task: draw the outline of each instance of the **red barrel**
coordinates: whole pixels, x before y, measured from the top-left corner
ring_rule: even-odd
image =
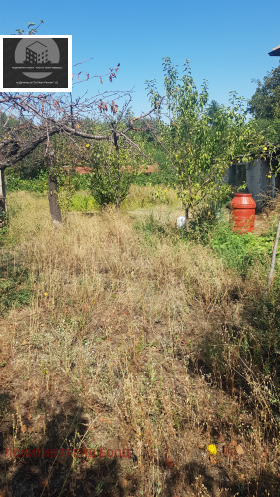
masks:
[[[256,203],[250,193],[236,193],[231,203],[233,209],[232,212],[232,218],[234,222],[234,231],[241,234],[254,231],[254,227]]]

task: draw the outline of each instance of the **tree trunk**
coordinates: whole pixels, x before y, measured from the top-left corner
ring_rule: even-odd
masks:
[[[120,218],[120,203],[119,196],[119,192],[118,192],[116,200],[116,202],[115,206],[119,216]]]
[[[0,227],[5,226],[3,225],[7,223],[7,218],[8,214],[6,196],[5,178],[4,173],[4,169],[1,169],[0,172]]]
[[[49,191],[49,202],[50,212],[52,217],[53,223],[57,225],[61,225],[62,223],[62,219],[60,207],[58,201],[58,187],[57,180],[56,176],[52,176],[50,175],[48,179]]]
[[[273,250],[271,264],[270,271],[268,276],[267,287],[267,291],[269,291],[272,281],[273,277],[276,260],[276,257],[278,244],[280,233],[280,215],[279,218],[276,236]]]

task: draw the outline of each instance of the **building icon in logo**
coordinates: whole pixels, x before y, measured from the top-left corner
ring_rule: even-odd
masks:
[[[26,47],[26,62],[27,62],[33,65],[36,64],[44,64],[48,62],[48,47],[40,42],[37,41]]]

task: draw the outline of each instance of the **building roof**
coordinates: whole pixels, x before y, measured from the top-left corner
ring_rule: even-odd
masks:
[[[159,172],[160,171],[159,167],[157,163],[153,163],[155,164],[148,165],[144,165],[140,166],[140,172],[149,173]]]
[[[80,174],[90,174],[92,171],[93,170],[89,167],[84,166],[86,167],[78,166],[76,168],[75,166],[75,171]]]
[[[134,171],[138,173],[139,174],[144,173],[148,174],[161,171],[157,163],[153,163],[155,164],[148,165],[144,164],[145,165],[135,166],[133,169],[131,166],[127,166],[126,169],[128,172],[132,172]]]
[[[37,41],[26,47],[36,53],[41,53],[43,49],[44,51],[48,47],[40,42]]]
[[[274,49],[270,52],[269,53],[270,56],[280,56],[280,45],[276,46],[278,47],[272,48]]]

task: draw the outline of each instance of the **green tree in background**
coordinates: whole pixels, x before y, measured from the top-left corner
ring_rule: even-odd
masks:
[[[213,124],[214,124],[216,116],[220,109],[220,106],[217,101],[213,100],[212,100],[209,105],[207,109],[207,113],[210,118],[210,123]]]
[[[264,143],[259,155],[263,157],[271,166],[271,174],[279,174],[279,155],[280,133],[280,65],[278,67],[272,70],[264,77],[263,82],[259,80],[257,82],[258,86],[254,94],[248,103],[247,112],[250,112],[253,118],[252,123],[256,133],[263,136],[263,141]]]
[[[257,82],[257,88],[254,94],[248,103],[248,110],[254,118],[259,119],[280,119],[280,65],[278,67],[270,71],[264,78],[262,83],[259,79]]]

